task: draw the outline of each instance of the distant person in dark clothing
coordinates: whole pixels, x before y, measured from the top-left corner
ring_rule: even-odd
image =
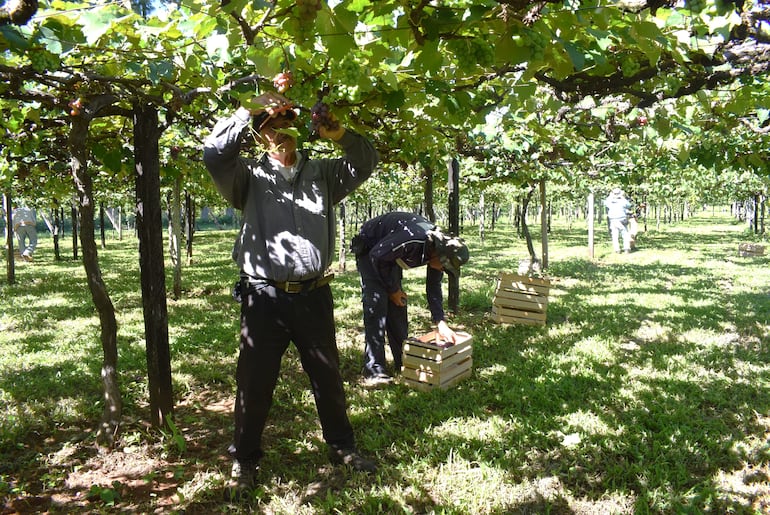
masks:
[[[433,322],[443,340],[455,342],[456,334],[446,323],[443,309],[442,280],[444,271],[459,276],[460,267],[468,261],[469,255],[468,248],[459,238],[444,234],[437,226],[420,215],[404,212],[393,212],[371,219],[363,224],[358,235],[353,239],[351,250],[355,253],[357,266],[361,278],[363,313],[365,332],[365,352],[363,374],[371,383],[386,383],[392,380],[386,369],[385,344],[386,333],[394,361],[394,371],[401,371],[402,345],[408,334],[408,325],[406,295],[402,288],[402,270],[427,265],[426,286],[427,300]]]

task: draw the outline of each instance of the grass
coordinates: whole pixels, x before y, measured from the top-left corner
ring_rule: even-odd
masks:
[[[239,309],[229,294],[237,272],[229,257],[233,231],[198,233],[193,265],[183,270],[183,297],[168,301],[178,435],[148,428],[146,374],[136,240],[110,241],[100,252],[103,273],[118,314],[121,382],[125,421],[116,452],[97,453],[92,442],[101,408],[99,327],[85,284],[83,266],[74,261],[53,262],[50,239],[43,238],[34,264],[18,264],[16,285],[0,284],[0,496],[7,511],[89,512],[282,513],[762,513],[770,510],[770,295],[768,257],[738,258],[737,243],[756,239],[728,217],[705,212],[686,222],[641,234],[638,251],[629,255],[612,254],[607,235],[597,232],[596,256],[589,261],[583,227],[555,224],[549,237],[551,290],[547,327],[503,326],[489,321],[497,271],[515,271],[527,248],[510,227],[500,226],[481,241],[466,230],[473,259],[463,270],[460,312],[449,323],[473,333],[474,376],[449,389],[421,393],[401,385],[368,390],[359,380],[363,343],[358,281],[353,262],[333,282],[341,357],[351,417],[361,449],[379,461],[382,470],[372,477],[333,468],[326,461],[315,408],[295,351],[287,352],[266,435],[261,487],[252,499],[236,504],[222,502],[221,491],[230,467],[225,451],[230,438]],[[422,269],[405,273],[412,331],[419,334],[429,328]]]

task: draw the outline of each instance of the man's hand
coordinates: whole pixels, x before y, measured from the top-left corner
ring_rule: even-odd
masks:
[[[322,138],[337,141],[344,135],[345,131],[334,114],[330,112],[329,105],[319,101],[311,109],[311,128]]]
[[[395,305],[399,307],[406,307],[407,295],[401,290],[399,290],[388,295],[391,302]]]
[[[456,343],[457,339],[457,335],[448,325],[443,319],[438,324],[437,328],[437,332],[439,336],[443,341],[447,342]]]
[[[321,138],[328,139],[335,141],[339,141],[345,133],[345,128],[341,126],[337,120],[335,115],[331,114],[330,113],[329,117],[334,123],[336,125],[336,129],[331,129],[326,127],[322,125],[318,127],[318,132]]]

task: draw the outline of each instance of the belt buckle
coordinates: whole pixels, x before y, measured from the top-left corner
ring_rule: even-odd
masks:
[[[293,282],[287,281],[285,291],[292,294],[302,292],[303,290],[304,285],[300,282]]]

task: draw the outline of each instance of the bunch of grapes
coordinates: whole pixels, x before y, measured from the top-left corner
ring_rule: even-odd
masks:
[[[278,93],[285,93],[288,89],[292,87],[294,83],[293,75],[290,71],[286,71],[277,74],[273,79],[273,84],[276,89]]]
[[[316,98],[316,94],[318,87],[317,81],[312,77],[308,77],[300,72],[294,76],[294,80],[291,89],[291,97],[299,106],[312,105]]]
[[[624,77],[631,77],[638,73],[640,69],[640,64],[636,60],[629,56],[627,56],[622,60],[621,65],[621,70]]]
[[[354,103],[360,102],[364,91],[368,91],[372,89],[371,76],[368,72],[358,61],[348,55],[342,60],[332,64],[330,76],[331,80],[335,83],[334,89],[328,93],[330,97],[327,102],[332,103],[337,100],[343,100],[347,102]],[[361,89],[363,85],[365,89]]]
[[[337,120],[331,116],[328,104],[318,100],[311,109],[311,131],[317,135],[319,127],[323,127],[329,130],[338,130],[340,126]]]
[[[337,79],[336,82],[341,84],[352,85],[357,84],[362,75],[362,68],[358,61],[351,57],[348,56],[334,66],[333,71]]]
[[[323,4],[321,0],[297,0],[295,8],[296,9],[295,13],[299,23],[298,27],[299,31],[298,36],[303,39],[308,39],[312,32],[318,13],[322,8]]]
[[[61,63],[59,57],[45,49],[40,48],[30,52],[28,54],[32,68],[38,72],[54,71],[59,69]]]
[[[493,46],[485,40],[484,41],[474,40],[473,49],[477,64],[482,67],[489,67],[495,64],[495,52]]]
[[[548,42],[548,38],[541,32],[533,30],[528,30],[527,33],[532,54],[532,59],[536,61],[543,60],[545,56],[545,52]]]
[[[705,0],[685,0],[685,7],[693,13],[699,13],[704,10],[706,4]]]
[[[486,40],[475,39],[467,39],[451,40],[448,44],[449,49],[453,52],[457,60],[459,68],[465,71],[470,71],[474,69],[478,66],[483,67],[488,67],[493,65],[495,60],[495,53],[493,47]]]

